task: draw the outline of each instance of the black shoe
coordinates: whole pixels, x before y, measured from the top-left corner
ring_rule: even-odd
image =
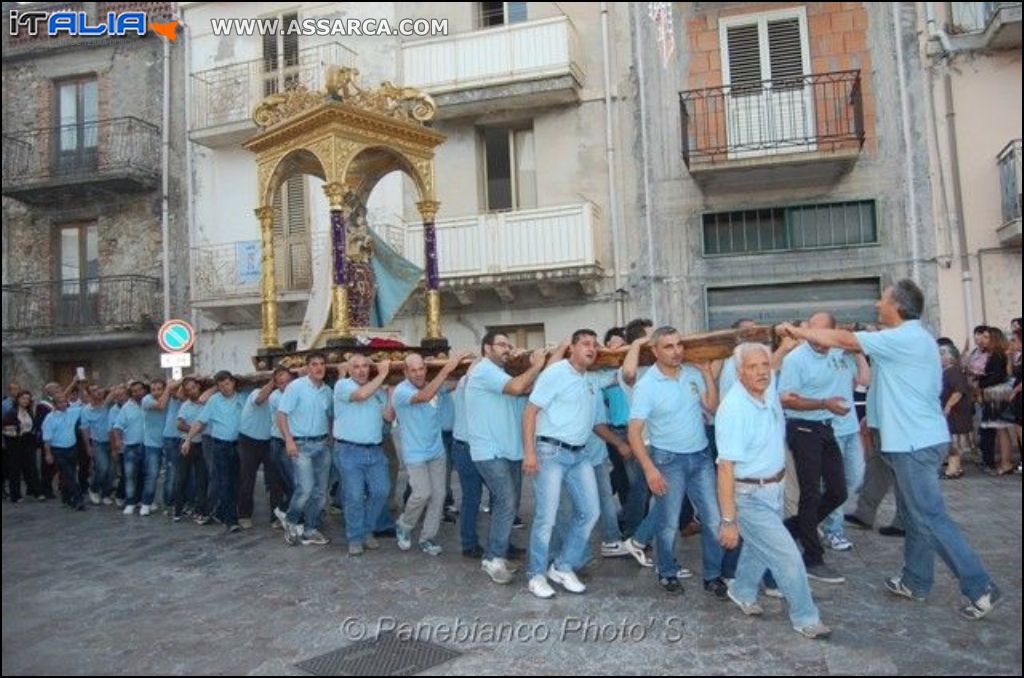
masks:
[[[393,539],[397,536],[395,528],[388,528],[388,529],[376,531],[373,531],[373,536],[379,538],[388,538]]]
[[[890,525],[881,527],[878,531],[881,535],[885,536],[896,537],[905,537],[906,533],[904,529]]]
[[[861,529],[867,530],[871,530],[872,526],[861,519],[857,516],[853,514],[845,514],[844,517],[845,521],[851,525]]]
[[[451,507],[445,507],[443,514],[443,522],[448,523],[456,523],[458,518],[459,512],[455,510]]]
[[[717,598],[723,600],[727,600],[728,587],[724,580],[720,577],[710,580],[706,580],[702,583],[705,591],[712,594]]]
[[[481,546],[477,545],[476,546],[462,550],[463,557],[470,559],[477,560],[481,559],[484,554],[484,550]]]
[[[660,577],[658,583],[666,592],[674,594],[683,594],[684,589],[678,578],[674,576],[669,576],[667,577]]]
[[[515,529],[521,529],[525,527],[525,524],[519,516],[515,516],[512,528]]]

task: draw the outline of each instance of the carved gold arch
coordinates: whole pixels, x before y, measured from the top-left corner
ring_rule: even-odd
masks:
[[[435,186],[434,151],[446,136],[424,125],[435,115],[436,106],[429,95],[384,81],[378,88],[365,90],[357,83],[357,69],[328,67],[325,90],[313,92],[300,85],[285,92],[269,96],[254,109],[253,119],[262,130],[242,145],[256,155],[259,204],[255,211],[261,227],[262,262],[261,279],[261,352],[279,350],[273,232],[273,196],[286,179],[296,174],[311,174],[322,179],[330,203],[335,274],[332,295],[333,321],[331,333],[342,341],[350,339],[347,288],[344,282],[344,225],[348,218],[349,203],[345,196],[352,191],[364,202],[379,179],[394,170],[404,171],[414,183],[419,195],[418,205],[424,224],[424,243],[427,267],[427,303],[426,342],[442,343],[434,221],[439,206]]]

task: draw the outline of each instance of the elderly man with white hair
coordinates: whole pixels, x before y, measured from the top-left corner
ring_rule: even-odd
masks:
[[[734,356],[739,380],[722,401],[716,414],[716,441],[718,449],[718,496],[721,519],[719,534],[721,544],[729,550],[738,546],[741,534],[743,541],[735,578],[729,586],[728,596],[747,615],[761,615],[764,611],[757,602],[758,587],[766,570],[770,569],[789,606],[790,619],[794,629],[803,636],[813,639],[827,638],[832,631],[822,623],[808,583],[806,569],[799,551],[782,519],[784,493],[783,480],[785,473],[785,422],[777,393],[771,385],[771,355],[769,349],[761,344],[743,343],[736,348]]]
[[[408,550],[412,544],[412,532],[426,509],[426,515],[419,539],[419,549],[428,555],[437,556],[443,551],[435,540],[441,521],[445,491],[445,475],[447,466],[441,432],[441,421],[437,401],[437,393],[449,376],[468,353],[454,353],[431,381],[427,382],[427,367],[422,357],[416,354],[407,355],[404,363],[406,378],[393,390],[392,403],[398,419],[403,458],[409,477],[409,483],[412,491],[402,515],[397,522],[396,529],[398,545],[401,550]]]

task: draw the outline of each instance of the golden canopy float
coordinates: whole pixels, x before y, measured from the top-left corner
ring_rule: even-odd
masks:
[[[407,347],[429,357],[447,354],[448,344],[442,332],[435,218],[439,207],[435,186],[434,153],[446,136],[428,127],[437,110],[432,98],[418,90],[384,82],[374,89],[360,87],[357,69],[332,66],[327,69],[323,91],[311,91],[300,83],[260,101],[252,116],[260,131],[243,145],[256,155],[259,204],[254,211],[260,223],[261,267],[260,277],[261,315],[260,345],[253,361],[257,371],[302,361],[302,355],[316,349],[373,354],[381,347],[361,345],[356,335],[374,337],[384,329],[372,326],[374,298],[378,291],[373,248],[387,246],[369,230],[364,207],[375,185],[387,174],[400,170],[412,180],[418,194],[417,206],[422,220],[425,270],[420,281],[425,299],[425,333],[419,347]],[[299,341],[294,347],[281,345],[278,330],[277,285],[275,273],[274,196],[291,176],[310,174],[322,180],[330,211],[329,280],[314,284]],[[383,341],[390,348],[407,348],[403,342]]]

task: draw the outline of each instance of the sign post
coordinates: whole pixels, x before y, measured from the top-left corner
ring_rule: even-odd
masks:
[[[170,368],[172,372],[172,380],[180,380],[183,373],[181,369],[192,366],[190,349],[194,346],[195,332],[192,326],[184,320],[173,319],[165,322],[160,328],[157,335],[158,343],[163,351],[161,358],[161,367],[165,369]]]

